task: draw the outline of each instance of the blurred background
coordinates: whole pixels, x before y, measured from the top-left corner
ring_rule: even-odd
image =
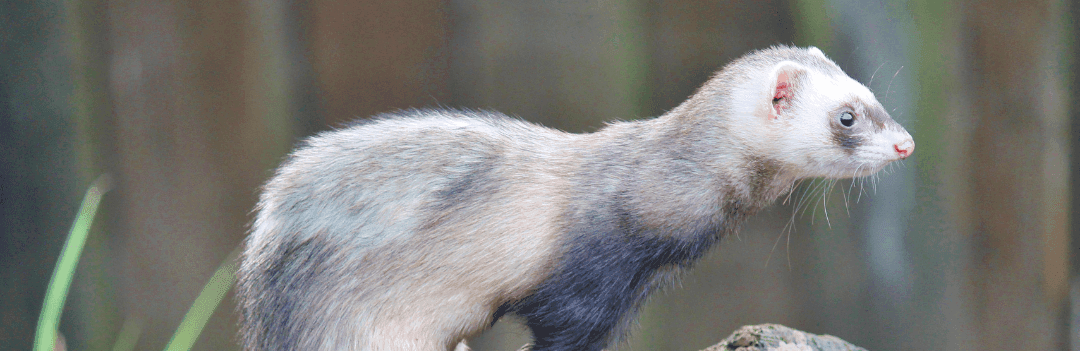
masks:
[[[780,203],[752,219],[737,238],[727,238],[676,287],[654,297],[645,307],[636,330],[620,350],[698,350],[717,342],[741,325],[772,322],[811,332],[832,334],[872,350],[1080,349],[1080,282],[1077,278],[1080,231],[1075,225],[1080,189],[1072,185],[1080,165],[1077,41],[1080,4],[1064,1],[934,1],[775,0],[765,1],[610,0],[512,1],[460,0],[331,1],[235,0],[194,1],[25,0],[0,2],[0,350],[29,350],[46,285],[85,189],[102,173],[113,179],[81,260],[60,326],[71,350],[110,350],[124,321],[142,326],[136,349],[160,351],[213,271],[243,239],[259,188],[283,156],[303,137],[376,113],[411,107],[488,108],[572,132],[592,132],[610,120],[655,117],[678,105],[722,65],[748,51],[776,44],[817,45],[853,77],[873,89],[892,116],[916,137],[914,156],[870,181],[838,182],[827,192],[820,182],[802,184],[793,197],[806,196],[809,209],[797,213],[790,237],[783,229],[797,208]],[[199,350],[236,350],[236,315],[230,293],[194,346]],[[476,350],[515,350],[530,334],[510,317],[471,342]]]

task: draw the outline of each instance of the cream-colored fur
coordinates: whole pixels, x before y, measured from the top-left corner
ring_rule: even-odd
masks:
[[[637,300],[675,275],[722,235],[729,234],[748,216],[777,199],[795,180],[810,177],[848,177],[868,175],[911,153],[897,154],[912,138],[890,118],[869,90],[846,75],[817,48],[775,47],[746,55],[725,67],[688,100],[658,119],[614,123],[593,134],[568,134],[488,112],[440,110],[405,111],[313,137],[295,151],[264,187],[239,271],[238,296],[242,319],[241,338],[247,350],[280,349],[393,351],[402,350],[465,350],[463,340],[489,327],[500,310],[530,297],[553,276],[574,277],[568,258],[620,254],[630,259],[669,260],[643,266],[642,282],[617,291]],[[615,338],[632,318],[632,311],[619,315],[604,341]],[[638,243],[624,252],[581,252],[583,244],[622,250],[617,242]],[[695,248],[679,255],[650,252],[651,244],[658,248]],[[581,223],[607,224],[593,233]],[[855,123],[846,127],[839,119],[847,112]],[[632,310],[642,301],[635,300],[626,305]]]

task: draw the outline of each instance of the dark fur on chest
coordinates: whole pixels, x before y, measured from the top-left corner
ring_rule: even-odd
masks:
[[[702,256],[725,234],[733,230],[742,214],[737,203],[730,203],[714,218],[705,218],[694,221],[679,229],[688,233],[660,233],[658,228],[650,228],[616,195],[614,201],[586,206],[587,210],[577,212],[572,209],[567,216],[568,232],[567,250],[562,256],[556,273],[537,287],[534,293],[523,300],[504,306],[496,317],[511,310],[524,317],[535,338],[534,350],[600,350],[623,334],[640,307],[651,293],[663,287],[666,273],[675,273],[686,268]]]

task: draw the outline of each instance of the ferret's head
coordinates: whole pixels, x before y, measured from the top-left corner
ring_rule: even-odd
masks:
[[[738,137],[752,148],[752,152],[771,158],[798,177],[846,178],[870,175],[891,162],[909,157],[914,149],[913,139],[905,129],[893,120],[868,88],[848,76],[817,48],[776,47],[749,54],[732,63],[721,72],[721,79],[731,79],[730,99],[751,104],[736,103],[728,118],[744,118]]]

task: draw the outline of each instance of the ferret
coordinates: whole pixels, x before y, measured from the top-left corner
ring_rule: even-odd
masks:
[[[722,238],[736,232],[745,219],[789,191],[796,180],[813,177],[842,178],[867,176],[913,153],[913,138],[893,120],[870,90],[848,76],[818,49],[777,46],[750,53],[728,64],[683,103],[658,118],[610,123],[594,133],[572,135],[493,112],[437,109],[400,111],[313,136],[290,154],[262,190],[241,259],[237,295],[243,347],[248,350],[466,350],[463,340],[488,328],[504,314],[518,314],[534,335],[533,351],[600,350],[620,340],[647,296],[666,286]]]

